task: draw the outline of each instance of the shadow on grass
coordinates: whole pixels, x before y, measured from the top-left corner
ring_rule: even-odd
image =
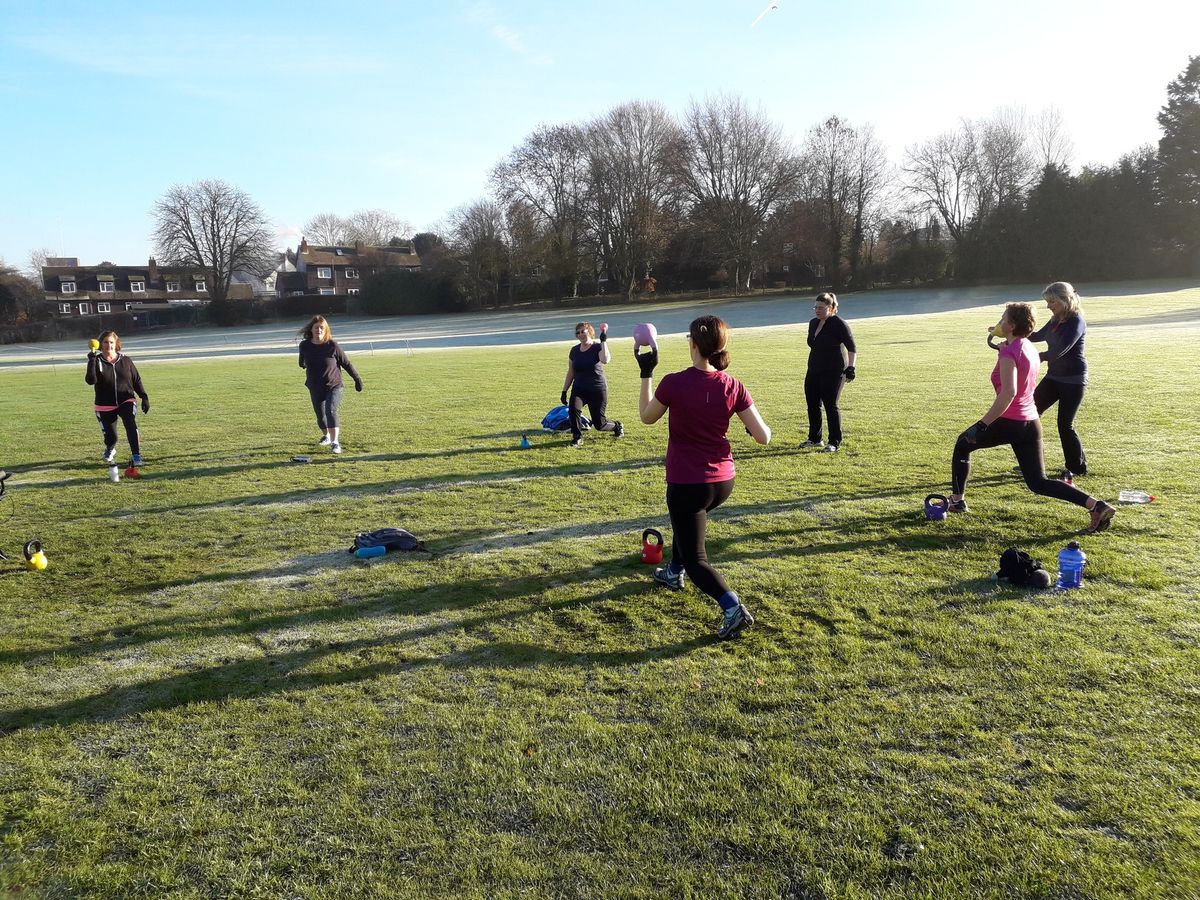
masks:
[[[510,669],[554,666],[590,668],[618,668],[679,657],[718,642],[714,634],[701,635],[679,642],[615,651],[566,651],[532,643],[496,641],[440,655],[406,652],[403,645],[444,632],[465,632],[533,614],[573,608],[617,597],[627,602],[633,590],[627,581],[594,596],[427,626],[401,635],[326,642],[318,646],[274,652],[264,646],[264,656],[114,688],[91,696],[43,707],[19,709],[0,715],[0,735],[35,727],[59,726],[79,722],[103,722],[195,703],[248,699],[281,692],[339,685],[435,666],[448,670],[473,668]],[[308,672],[303,670],[332,656],[362,655],[391,650],[391,658],[382,662],[344,666],[332,671]],[[304,617],[307,624],[319,624],[322,612]],[[294,616],[281,617],[280,625],[299,625]],[[268,627],[268,619],[234,633]],[[329,611],[337,614],[365,612],[361,603],[352,610]],[[394,600],[382,598],[372,604],[376,609]],[[634,586],[654,590],[651,584],[638,582]]]

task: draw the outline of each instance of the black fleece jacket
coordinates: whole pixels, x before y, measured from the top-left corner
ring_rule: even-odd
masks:
[[[107,361],[98,353],[89,355],[85,382],[95,387],[95,406],[119,406],[133,399],[135,395],[147,401],[148,396],[143,386],[139,372],[131,359],[118,352],[117,358],[111,363]]]

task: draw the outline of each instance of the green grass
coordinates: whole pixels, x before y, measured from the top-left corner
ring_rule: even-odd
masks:
[[[368,388],[343,404],[345,455],[319,452],[302,376],[290,358],[142,366],[155,409],[144,421],[145,478],[108,484],[82,369],[4,371],[2,466],[19,471],[0,507],[0,548],[15,557],[25,539],[40,534],[51,564],[43,574],[0,562],[0,893],[49,897],[728,896],[820,898],[913,897],[1188,897],[1200,894],[1200,627],[1197,601],[1200,289],[1086,300],[1093,382],[1078,421],[1093,469],[1080,487],[1110,499],[1124,486],[1159,494],[1156,504],[1122,508],[1111,533],[1082,538],[1089,559],[1082,591],[1036,593],[991,582],[1001,550],[1016,543],[1047,564],[1088,518],[1079,508],[1029,494],[1003,448],[977,454],[968,515],[930,524],[920,510],[926,493],[947,489],[952,442],[990,403],[989,311],[855,322],[860,376],[842,395],[847,442],[836,457],[798,451],[804,433],[802,328],[735,332],[732,372],[748,384],[776,439],[761,449],[734,428],[739,485],[709,527],[709,554],[760,622],[739,642],[715,642],[716,607],[706,596],[656,589],[637,557],[643,527],[666,527],[662,465],[667,429],[636,422],[636,371],[623,340],[610,369],[610,414],[627,424],[627,438],[590,435],[582,451],[534,432],[559,391],[567,346],[355,356]],[[436,552],[360,562],[345,554],[355,531],[387,525],[410,528]],[[660,374],[685,365],[684,342],[666,340]],[[1047,458],[1062,465],[1052,425]]]

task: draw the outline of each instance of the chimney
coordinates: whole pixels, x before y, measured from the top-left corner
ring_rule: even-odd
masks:
[[[365,246],[361,240],[356,239],[354,245],[354,250],[356,255],[362,255],[365,250]]]
[[[152,285],[158,281],[158,273],[156,261],[154,257],[150,257],[148,261],[148,280]]]
[[[308,246],[306,238],[303,237],[297,252],[301,255],[304,255],[308,253]]]

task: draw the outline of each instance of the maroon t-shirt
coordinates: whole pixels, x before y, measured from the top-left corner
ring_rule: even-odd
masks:
[[[664,376],[655,392],[655,398],[669,409],[668,420],[669,438],[666,459],[666,482],[673,484],[697,484],[727,481],[734,477],[735,471],[727,430],[730,417],[754,405],[750,394],[741,382],[724,372],[704,372],[692,366],[685,370]]]

